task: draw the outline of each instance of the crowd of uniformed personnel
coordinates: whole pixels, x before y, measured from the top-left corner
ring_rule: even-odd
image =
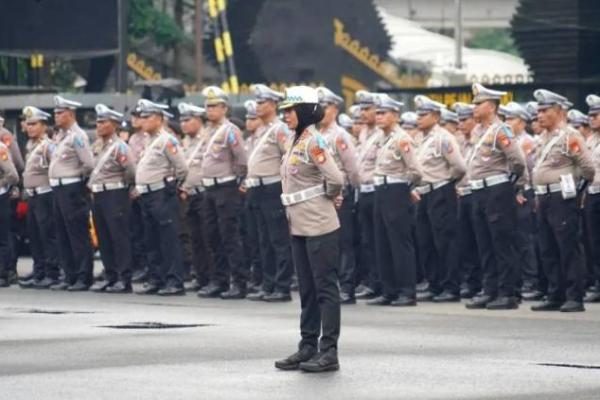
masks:
[[[9,286],[12,253],[10,230],[12,200],[16,195],[28,200],[27,225],[34,270],[17,281],[24,288],[115,293],[132,293],[132,282],[141,282],[136,294],[181,295],[193,289],[200,297],[274,302],[289,301],[295,280],[291,237],[309,237],[333,230],[339,223],[337,274],[340,304],[355,304],[358,298],[370,305],[412,306],[422,301],[455,302],[468,298],[467,309],[516,309],[523,300],[538,300],[532,311],[584,311],[584,302],[600,302],[600,96],[587,96],[588,114],[575,110],[564,96],[539,88],[529,103],[500,105],[504,93],[473,84],[473,104],[455,103],[450,109],[422,95],[414,97],[414,112],[404,112],[405,105],[384,93],[356,92],[356,103],[344,115],[342,98],[325,87],[316,88],[325,115],[317,125],[317,149],[291,150],[292,133],[277,115],[285,95],[259,83],[252,88],[255,99],[246,102],[246,127],[241,129],[228,119],[229,96],[216,86],[204,88],[204,107],[187,103],[177,105],[182,137],[168,128],[173,118],[166,105],[142,99],[130,116],[131,135],[119,136],[124,115],[100,103],[96,107],[96,140],[93,144],[74,118],[81,104],[56,95],[54,114],[55,133],[50,137],[51,115],[31,105],[23,108],[23,125],[29,138],[24,162],[14,137],[3,128],[0,144],[0,287]],[[343,191],[329,200],[327,188],[282,189],[282,159],[286,159],[286,173],[294,176],[307,162],[324,163],[332,157],[332,168],[343,175]],[[103,269],[101,280],[93,274],[92,220]],[[337,222],[325,215],[326,201],[336,206]],[[290,227],[290,205],[294,205],[295,225]],[[323,205],[304,200],[323,197]]]

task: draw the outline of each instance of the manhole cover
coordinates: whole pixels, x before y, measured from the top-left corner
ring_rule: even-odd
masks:
[[[98,326],[103,328],[120,329],[169,329],[192,328],[212,326],[209,324],[176,324],[172,323],[150,322],[134,322],[132,323],[116,325],[112,325]]]
[[[37,309],[33,308],[35,309],[14,309],[14,312],[19,313],[45,314],[57,315],[66,314],[92,314],[95,312],[87,311],[79,311],[59,310]]]
[[[565,363],[539,363],[536,365],[542,366],[557,367],[566,368],[587,369],[600,369],[600,366],[594,365],[569,364]]]

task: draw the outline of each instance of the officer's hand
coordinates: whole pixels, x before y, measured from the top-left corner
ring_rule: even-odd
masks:
[[[416,191],[412,190],[414,191],[411,191],[411,200],[413,204],[418,203],[421,199],[421,198],[420,194]]]
[[[580,209],[584,209],[587,197],[587,193],[585,192],[582,193],[584,194],[580,196],[580,202],[579,207]]]
[[[138,189],[133,188],[129,193],[130,199],[135,199],[141,196],[137,190]]]
[[[244,183],[242,183],[238,188],[239,193],[242,193],[240,194],[245,195],[247,193],[247,189]]]
[[[335,208],[339,210],[341,208],[343,201],[343,197],[342,195],[338,195],[333,199],[335,207]]]
[[[187,200],[188,196],[188,193],[185,191],[180,191],[179,194],[180,199],[184,201]]]
[[[13,187],[11,190],[10,194],[10,198],[13,199],[19,199],[20,197],[20,191],[18,187]]]
[[[519,205],[522,205],[526,203],[527,201],[527,199],[520,193],[519,192],[516,196],[516,200]]]

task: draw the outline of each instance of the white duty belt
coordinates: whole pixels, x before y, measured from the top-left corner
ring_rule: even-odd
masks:
[[[373,184],[361,184],[360,187],[360,193],[370,193],[375,191],[375,185]]]
[[[469,183],[472,190],[480,190],[489,187],[498,185],[509,181],[509,177],[505,174],[499,174],[501,175],[496,175],[476,180],[470,180]]]
[[[399,178],[396,178],[388,176],[374,176],[373,181],[374,179],[374,184],[375,186],[379,186],[389,184],[393,184],[400,183],[409,184],[411,183],[407,180]]]
[[[189,194],[194,195],[200,194],[206,191],[205,190],[204,186],[195,186],[193,187],[192,187],[187,190]]]
[[[441,181],[434,183],[429,183],[425,185],[418,186],[416,189],[417,192],[422,195],[438,189],[446,185],[451,182],[448,180],[443,180],[445,181]]]
[[[25,188],[25,193],[30,197],[34,197],[32,196],[48,193],[52,191],[52,187],[48,186],[39,186],[41,187],[31,188]]]
[[[251,188],[256,187],[267,185],[279,182],[281,182],[281,176],[277,175],[275,176],[266,177],[250,178],[246,178],[245,181],[245,185],[247,188]]]
[[[600,193],[600,184],[595,184],[597,185],[592,185],[588,186],[587,191],[588,193],[593,195],[596,194]]]
[[[204,178],[202,179],[202,183],[205,188],[212,187],[218,185],[234,181],[238,178],[235,176],[225,176],[227,177],[215,178]]]
[[[150,184],[136,185],[136,189],[139,194],[144,194],[158,191],[163,189],[167,186],[166,185],[164,181],[154,183]]]
[[[90,185],[90,188],[93,193],[97,193],[101,192],[114,190],[126,188],[126,185],[122,182],[108,182],[110,183],[98,184],[94,184]]]
[[[82,182],[83,179],[80,177],[69,177],[65,178],[50,178],[49,181],[51,187],[56,187],[68,185],[76,183]]]
[[[300,203],[323,195],[325,194],[325,189],[323,184],[319,184],[319,185],[308,188],[301,191],[296,192],[288,194],[281,194],[281,200],[283,205],[288,206]]]
[[[541,185],[536,185],[534,186],[534,190],[536,195],[544,195],[559,192],[561,192],[562,188],[560,183],[553,183],[555,184]]]
[[[10,191],[11,187],[10,185],[8,186],[4,186],[0,187],[0,195],[3,195]]]
[[[457,194],[461,197],[467,196],[473,193],[470,187],[457,187],[456,190]]]

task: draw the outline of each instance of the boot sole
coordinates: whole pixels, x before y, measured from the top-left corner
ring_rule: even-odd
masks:
[[[305,372],[314,373],[326,372],[335,371],[339,370],[339,363],[334,364],[324,367],[314,367],[300,366],[299,369]]]
[[[278,365],[276,362],[275,364],[275,368],[286,371],[298,370],[299,368],[299,364],[293,365]]]

